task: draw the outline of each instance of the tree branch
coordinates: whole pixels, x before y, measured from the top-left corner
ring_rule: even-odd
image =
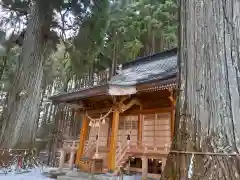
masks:
[[[0,2],[0,6],[4,7],[2,8],[9,11],[14,11],[15,12],[20,16],[26,15],[28,11],[29,7],[29,0],[28,2],[28,7],[24,8],[19,8],[15,7],[13,3],[8,5],[7,5],[2,2]]]

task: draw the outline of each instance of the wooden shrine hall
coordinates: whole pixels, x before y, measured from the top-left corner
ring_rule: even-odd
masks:
[[[72,149],[71,154],[70,162],[74,163],[83,171],[90,172],[104,173],[108,171],[117,172],[120,168],[133,172],[141,173],[149,177],[160,177],[163,168],[172,142],[174,127],[176,77],[177,71],[177,49],[166,51],[141,58],[123,65],[121,70],[105,84],[83,89],[73,92],[55,95],[50,98],[55,104],[61,103],[76,108],[76,116],[82,116],[81,129],[79,126],[80,135],[80,139],[72,141],[69,145],[65,144],[63,145],[60,157],[60,167],[63,168],[64,149]]]

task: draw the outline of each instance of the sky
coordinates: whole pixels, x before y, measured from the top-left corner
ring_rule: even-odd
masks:
[[[0,28],[4,30],[6,32],[6,36],[9,37],[12,33],[13,31],[17,32],[21,32],[21,30],[25,28],[24,22],[25,24],[26,22],[27,21],[23,18],[21,18],[21,22],[23,23],[12,23],[14,24],[9,23],[2,25],[0,25]],[[7,18],[10,14],[5,12],[4,11],[0,5],[0,22],[3,18]],[[68,17],[65,19],[67,24],[72,25],[73,23],[73,15],[70,13],[68,13]],[[72,37],[75,32],[72,30],[67,30],[66,32],[65,30],[66,38]],[[55,13],[58,15],[55,17],[56,19],[60,26],[61,25],[61,21],[60,14]],[[54,29],[54,31],[56,31],[60,36],[61,32],[60,29]],[[0,48],[1,50],[1,46]],[[1,0],[0,1],[1,3]]]
[[[15,26],[17,27],[15,28],[20,30],[24,28],[24,24],[22,23],[16,24],[6,23],[8,24],[1,25],[0,28],[4,30],[6,33],[8,38],[10,36],[14,30]],[[1,21],[7,18],[10,14],[11,13],[6,13],[2,8],[0,5],[0,21]],[[24,19],[20,19],[23,21],[24,23]],[[0,1],[1,3],[1,0]]]

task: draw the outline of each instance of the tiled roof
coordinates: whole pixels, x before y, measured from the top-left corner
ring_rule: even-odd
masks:
[[[117,87],[126,93],[125,85],[128,90],[129,87],[132,93],[133,91],[131,88],[135,87],[135,91],[153,91],[165,88],[168,88],[176,85],[177,63],[177,49],[167,51],[163,52],[154,54],[150,56],[140,58],[136,60],[129,63],[123,65],[123,69],[119,74],[114,76],[107,84],[93,87],[89,87],[73,92],[63,93],[50,97],[51,100],[60,101],[58,102],[67,101],[74,101],[72,100],[87,98],[95,96],[102,96],[112,94],[111,90],[115,90],[114,93],[120,93],[115,88]],[[150,85],[146,87],[146,84],[150,83]]]
[[[135,61],[134,63],[127,64],[119,74],[115,76],[110,80],[109,84],[116,85],[129,86],[154,80],[159,80],[168,78],[176,75],[177,71],[177,54],[175,50],[171,50],[171,51],[165,53],[165,54],[161,53],[155,54],[152,56],[145,57]]]

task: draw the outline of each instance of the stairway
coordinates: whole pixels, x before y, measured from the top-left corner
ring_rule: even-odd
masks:
[[[130,152],[126,152],[117,164],[117,167],[124,167],[128,161],[130,157],[131,157],[135,154],[134,153],[129,151]]]
[[[92,140],[90,141],[88,141],[85,143],[84,150],[82,157],[88,157],[89,158],[93,156],[95,152],[96,146],[96,142]]]
[[[116,165],[116,167],[121,168],[125,166],[128,161],[130,157],[134,156],[134,153],[135,155],[137,149],[136,146],[137,145],[129,145],[131,144],[123,146],[123,149],[117,149]]]

